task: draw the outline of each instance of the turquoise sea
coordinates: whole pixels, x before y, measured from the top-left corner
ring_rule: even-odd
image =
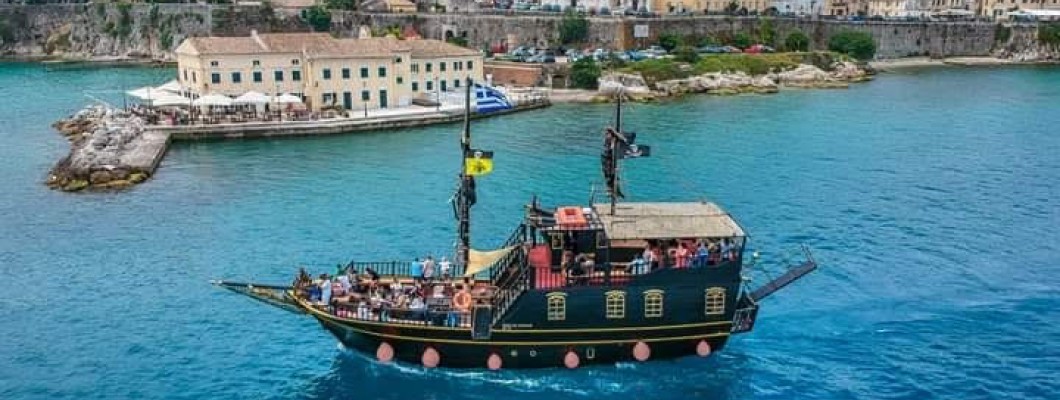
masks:
[[[454,229],[447,200],[455,183],[458,125],[326,137],[176,144],[153,179],[127,192],[67,194],[48,190],[42,183],[50,166],[66,152],[67,144],[48,124],[87,103],[87,94],[121,104],[120,89],[165,81],[171,70],[131,69],[49,72],[34,64],[0,64],[0,349],[0,399],[582,399],[586,398],[775,399],[1056,399],[1060,385],[1060,68],[908,69],[847,90],[794,90],[768,96],[704,97],[627,108],[627,123],[653,151],[654,157],[627,162],[628,191],[635,200],[711,199],[728,208],[753,236],[753,245],[768,262],[802,242],[814,248],[822,269],[766,301],[754,333],[734,338],[724,351],[711,358],[562,370],[482,372],[421,369],[410,365],[380,365],[344,350],[312,320],[273,309],[210,286],[210,278],[287,282],[299,264],[323,268],[348,259],[405,259],[450,248]],[[549,109],[474,122],[476,145],[496,151],[496,172],[480,181],[473,237],[479,248],[497,244],[518,221],[523,203],[536,193],[549,205],[587,202],[591,183],[600,181],[597,158],[601,127],[612,117],[607,105],[557,105]]]

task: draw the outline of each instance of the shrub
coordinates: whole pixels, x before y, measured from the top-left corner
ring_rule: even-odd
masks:
[[[667,32],[660,34],[658,38],[658,45],[668,52],[672,51],[679,46],[682,45],[682,39],[676,34]]]
[[[468,47],[468,42],[467,38],[463,37],[452,37],[448,39],[446,39],[446,42],[463,47]]]
[[[119,20],[116,28],[115,29],[115,35],[121,37],[128,36],[132,31],[131,3],[118,3],[117,7],[119,12]]]
[[[699,55],[694,47],[683,45],[676,48],[673,53],[675,61],[691,63],[696,63],[699,59]]]
[[[588,20],[583,16],[579,15],[568,9],[560,23],[559,31],[561,43],[566,44],[583,42],[588,37]]]
[[[846,30],[833,35],[829,40],[829,50],[841,53],[846,54],[860,60],[867,60],[872,58],[877,50],[871,34],[865,32]]]
[[[333,10],[357,10],[357,2],[353,0],[325,0],[324,4],[328,9]]]
[[[800,31],[795,31],[790,33],[785,40],[784,47],[787,51],[797,51],[804,52],[809,50],[809,37],[804,33]]]
[[[695,64],[694,73],[699,74],[711,72],[743,72],[753,75],[760,75],[775,71],[791,69],[797,67],[801,61],[801,57],[797,55],[788,53],[776,53],[774,54],[722,54],[703,57]]]
[[[1011,28],[1005,26],[1001,24],[997,24],[995,28],[995,41],[1004,44],[1008,42],[1011,37]]]
[[[732,45],[736,47],[741,49],[745,49],[751,46],[753,41],[750,36],[745,33],[738,33],[732,37]]]
[[[691,75],[689,72],[680,68],[678,64],[669,59],[649,59],[634,63],[622,69],[623,72],[632,73],[640,73],[647,83],[650,85],[660,81],[685,78]]]
[[[584,57],[575,62],[571,68],[571,79],[574,87],[586,89],[596,89],[598,85],[598,80],[601,73],[601,69],[591,57]]]

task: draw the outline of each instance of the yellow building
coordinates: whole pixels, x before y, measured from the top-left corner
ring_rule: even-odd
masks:
[[[683,3],[688,11],[704,12],[717,14],[725,12],[731,3],[735,2],[739,8],[745,8],[749,13],[754,12],[761,13],[774,4],[772,0],[683,0]],[[670,0],[675,4],[682,4],[682,0]],[[668,1],[660,0],[655,0],[666,4]]]
[[[479,81],[483,78],[483,56],[480,52],[436,40],[423,39],[401,40],[392,37],[380,38],[336,39],[325,33],[260,34],[254,32],[248,37],[202,37],[186,39],[175,51],[178,65],[178,79],[182,86],[199,95],[217,93],[234,96],[253,91],[274,95],[289,93],[302,97],[311,110],[317,111],[327,107],[337,107],[349,110],[374,109],[409,105],[414,98],[432,96],[436,91],[461,91],[467,77]]]
[[[1016,10],[1060,10],[1060,0],[981,0],[977,5],[977,14],[981,16],[1000,18],[1005,18],[1008,12]]]
[[[912,16],[918,14],[917,6],[918,0],[867,0],[867,16],[897,17],[903,17]]]

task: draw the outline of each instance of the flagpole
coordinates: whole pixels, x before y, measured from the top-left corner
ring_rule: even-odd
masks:
[[[613,138],[610,142],[613,167],[612,178],[613,182],[612,186],[610,215],[615,215],[617,199],[619,189],[618,186],[620,182],[618,175],[619,169],[619,144],[617,138]],[[621,120],[622,98],[620,90],[617,95],[615,132],[616,136],[621,134]]]

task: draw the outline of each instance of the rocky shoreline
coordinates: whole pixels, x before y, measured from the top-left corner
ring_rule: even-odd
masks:
[[[168,144],[168,136],[160,136],[147,132],[145,122],[139,117],[125,111],[94,104],[54,123],[53,127],[61,133],[70,141],[71,147],[69,154],[61,159],[52,169],[45,183],[51,188],[71,192],[86,189],[122,189],[146,181],[152,174]]]
[[[589,96],[580,97],[568,96],[571,101],[603,102],[610,101],[615,93],[620,91],[627,99],[635,101],[649,101],[678,97],[688,94],[732,95],[739,94],[765,94],[776,93],[785,88],[822,88],[826,89],[847,88],[851,84],[871,80],[876,72],[869,67],[846,61],[832,63],[829,71],[807,64],[801,64],[794,68],[781,71],[773,71],[760,75],[751,75],[744,72],[713,72],[680,79],[665,80],[649,84],[640,74],[615,72],[609,73],[600,78],[598,91]]]

